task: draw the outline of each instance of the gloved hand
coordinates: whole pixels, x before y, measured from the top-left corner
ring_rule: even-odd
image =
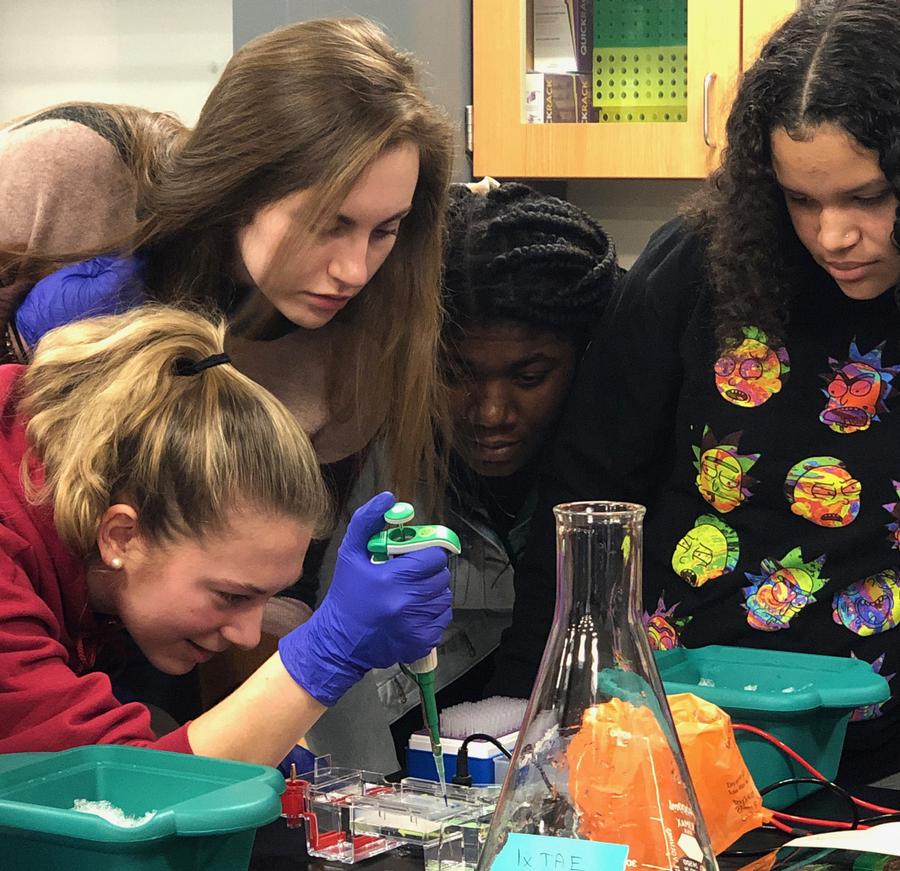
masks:
[[[338,552],[332,583],[326,596],[311,618],[279,641],[279,650],[284,666],[298,684],[324,705],[332,705],[371,668],[386,668],[398,662],[413,662],[437,645],[452,616],[452,597],[446,551],[437,546],[398,556],[381,564],[372,564],[366,548],[369,537],[384,528],[383,514],[396,502],[393,495],[385,491],[355,511]]]
[[[297,774],[300,775],[314,770],[316,756],[307,748],[299,745],[295,745],[276,767],[287,780],[291,775],[291,767],[294,766]]]
[[[27,346],[33,348],[45,333],[59,326],[88,317],[119,313],[141,304],[145,300],[140,278],[142,263],[138,257],[99,256],[82,262],[67,265],[38,281],[32,288],[17,310],[15,317],[16,328]]]

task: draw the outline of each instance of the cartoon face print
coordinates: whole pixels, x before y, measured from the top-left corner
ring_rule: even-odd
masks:
[[[845,527],[855,520],[860,511],[861,483],[851,475],[842,461],[832,457],[812,457],[795,464],[790,470],[784,483],[784,492],[793,513],[823,527]]]
[[[714,367],[716,388],[725,400],[741,407],[754,408],[763,404],[780,391],[790,370],[788,352],[783,346],[770,347],[765,333],[755,327],[745,327],[743,331],[745,338],[739,345],[728,349],[716,360]]]
[[[718,448],[712,448],[701,455],[698,463],[699,471],[696,481],[698,489],[705,500],[722,513],[726,513],[739,505],[742,500],[741,485],[742,472],[739,464],[729,451]]]
[[[850,719],[853,722],[865,721],[875,719],[882,716],[882,703],[874,703],[856,708],[852,711]],[[871,663],[872,671],[880,675],[886,654],[884,652]],[[896,676],[896,673],[882,676],[889,682]],[[854,659],[859,659],[851,650],[850,656]]]
[[[825,561],[824,555],[809,562],[803,562],[800,548],[794,548],[780,561],[767,558],[761,561],[762,575],[745,574],[752,584],[741,591],[746,597],[747,622],[750,626],[761,631],[777,631],[789,628],[790,620],[807,605],[815,601],[814,593],[823,587],[827,580],[820,575]]]
[[[759,458],[760,454],[741,455],[738,451],[741,432],[729,434],[719,442],[707,425],[704,429],[700,447],[692,447],[696,458],[694,465],[699,472],[695,482],[702,497],[719,512],[724,513],[731,511],[752,495],[749,488],[757,482],[746,473]]]
[[[834,431],[841,433],[851,433],[868,429],[872,420],[878,418],[876,413],[879,399],[883,389],[883,383],[881,375],[871,367],[858,363],[850,362],[836,369],[825,391],[829,401],[818,418]]]
[[[881,633],[894,628],[900,620],[900,587],[896,570],[887,569],[853,584],[843,591],[835,595],[832,604],[834,621],[845,626],[849,630],[861,636],[868,636]]]
[[[882,367],[881,358],[884,342],[866,354],[861,354],[855,342],[851,342],[848,361],[843,364],[832,358],[828,360],[833,372],[822,376],[828,383],[823,392],[829,400],[818,419],[836,433],[847,434],[867,430],[873,421],[879,421],[878,413],[889,411],[884,401],[892,391],[892,381],[900,367]]]
[[[893,503],[887,503],[882,506],[892,517],[892,521],[887,524],[888,534],[887,538],[893,548],[900,550],[900,482],[895,480],[892,483],[899,500]]]
[[[714,515],[701,515],[696,519],[693,527],[680,539],[675,548],[672,559],[673,570],[685,581],[692,586],[699,587],[711,580],[733,570],[739,559],[740,547],[737,532]]]
[[[657,610],[651,615],[644,610],[642,619],[649,638],[651,649],[656,650],[667,650],[681,646],[680,634],[685,625],[691,621],[692,617],[675,618],[674,614],[680,603],[676,603],[668,609],[662,596],[658,600]]]

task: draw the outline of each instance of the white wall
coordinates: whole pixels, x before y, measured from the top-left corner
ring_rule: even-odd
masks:
[[[568,182],[566,198],[598,219],[615,242],[620,263],[628,269],[643,249],[652,232],[675,215],[680,203],[700,186],[700,181],[672,180],[575,180]]]
[[[232,0],[29,0],[0,0],[0,121],[61,101],[82,99],[131,104],[177,113],[189,126],[194,123],[205,98],[232,52]]]
[[[232,0],[4,0],[0,2],[0,121],[64,100],[96,100],[133,104],[177,113],[188,125],[193,124],[208,93],[232,52]],[[568,182],[567,197],[599,219],[616,242],[622,264],[629,267],[655,229],[675,214],[678,202],[698,186],[697,181],[581,180]]]

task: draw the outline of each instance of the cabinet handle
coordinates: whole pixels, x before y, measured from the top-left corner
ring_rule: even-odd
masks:
[[[710,141],[710,105],[709,96],[712,85],[716,78],[716,73],[707,73],[704,78],[703,91],[703,138],[706,145],[711,148],[715,147],[714,143]]]

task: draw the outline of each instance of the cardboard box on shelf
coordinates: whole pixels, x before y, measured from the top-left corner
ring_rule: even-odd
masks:
[[[570,17],[573,34],[575,62],[574,70],[581,73],[592,74],[594,31],[593,0],[567,0],[570,10]]]
[[[577,69],[574,36],[571,24],[570,11],[567,0],[533,0],[532,13],[533,69],[537,72],[569,72]]]
[[[600,110],[592,104],[592,83],[590,75],[574,73],[526,73],[524,119],[526,123],[586,123],[599,121]]]
[[[593,0],[533,0],[529,31],[532,41],[530,60],[532,70],[545,73],[572,72],[591,73],[593,56]]]

